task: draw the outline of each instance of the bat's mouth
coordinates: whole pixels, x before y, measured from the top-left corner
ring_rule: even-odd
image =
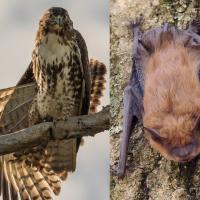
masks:
[[[192,157],[184,158],[177,157],[176,156],[175,161],[182,163],[190,162],[191,160],[195,158],[195,156],[190,156]]]

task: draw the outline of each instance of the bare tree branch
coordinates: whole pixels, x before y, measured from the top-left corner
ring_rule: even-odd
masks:
[[[21,150],[25,148],[31,148],[51,139],[60,139],[76,137],[85,136],[93,136],[98,133],[109,129],[109,105],[101,111],[95,114],[72,117],[65,121],[48,122],[44,122],[22,130],[4,135],[0,136],[0,155],[2,155],[14,152],[18,150]]]

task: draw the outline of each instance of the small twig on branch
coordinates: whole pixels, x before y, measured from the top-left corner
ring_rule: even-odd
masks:
[[[101,111],[95,114],[72,117],[65,121],[48,122],[44,122],[30,127],[16,132],[0,136],[0,155],[11,153],[26,148],[31,148],[38,145],[42,142],[52,139],[52,134],[54,139],[60,139],[84,136],[93,136],[98,133],[109,129],[109,105]]]

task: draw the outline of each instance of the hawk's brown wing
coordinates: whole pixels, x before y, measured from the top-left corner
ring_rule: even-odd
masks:
[[[11,88],[1,89],[0,92],[0,117],[2,113],[5,106],[9,99],[15,88],[16,87],[9,87]]]
[[[5,134],[19,130],[28,127],[28,112],[32,102],[37,93],[37,89],[36,84],[32,70],[32,61],[29,66],[18,83],[17,82],[17,86],[5,89],[0,90],[0,134]]]
[[[87,47],[85,41],[80,33],[76,30],[75,29],[75,34],[76,40],[80,50],[81,55],[81,59],[83,68],[83,76],[85,87],[83,93],[84,91],[82,98],[82,110],[81,114],[84,115],[84,114],[88,114],[90,101],[91,83],[91,72],[89,67],[89,63]]]
[[[32,101],[36,94],[36,85],[33,79],[32,68],[31,63],[23,76],[17,86],[5,89],[0,90],[0,135],[5,134],[19,130],[28,126],[28,111]],[[11,164],[11,162],[6,162],[13,159],[13,154],[2,156],[0,158],[0,190],[3,200],[11,200],[9,199],[15,200],[19,199],[18,194],[18,186],[17,177],[13,177],[14,171],[16,171],[16,164]],[[12,180],[12,185],[11,183]]]
[[[93,59],[88,60],[88,53],[86,44],[81,34],[76,30],[75,31],[76,39],[81,52],[81,57],[83,68],[84,77],[85,85],[85,91],[83,96],[82,107],[82,113],[80,114],[88,114],[88,112],[93,113],[95,113],[97,107],[100,103],[100,99],[103,94],[103,90],[105,89],[105,82],[106,66],[101,62],[97,60]]]
[[[82,97],[81,101],[82,99],[81,111],[80,115],[88,114],[89,106],[90,100],[89,102],[90,95],[91,83],[89,67],[89,61],[87,47],[85,41],[80,33],[76,30],[74,30],[74,34],[75,34],[76,41],[80,50],[81,56],[82,65],[83,69],[83,82]],[[78,138],[77,141],[77,151],[78,151],[80,143],[81,143],[81,138]]]
[[[28,127],[28,111],[33,100],[36,94],[36,84],[34,83],[30,83],[28,84],[22,85],[6,89],[0,90],[0,95],[4,95],[0,98],[0,110],[1,114],[0,121],[0,134],[5,134],[19,130]]]

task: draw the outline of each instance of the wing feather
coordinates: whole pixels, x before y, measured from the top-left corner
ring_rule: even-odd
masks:
[[[89,61],[87,47],[85,41],[80,33],[76,30],[75,29],[75,34],[76,40],[80,50],[81,55],[81,59],[83,68],[83,76],[85,84],[85,91],[82,98],[83,98],[82,103],[82,115],[87,114],[88,114],[90,99],[91,81],[91,74],[89,66]]]
[[[41,177],[42,175],[45,179],[47,183],[48,183],[55,195],[58,195],[60,192],[60,180],[58,176],[52,171],[48,171],[47,169],[43,168],[41,171]]]
[[[10,97],[13,92],[15,87],[11,87],[6,89],[1,89],[0,92],[0,117],[1,115],[3,110]]]
[[[32,83],[23,85],[12,88],[12,92],[9,96],[6,104],[2,110],[2,112],[0,120],[0,126],[1,130],[0,134],[5,134],[10,132],[19,130],[21,128],[26,128],[28,125],[28,116],[27,118],[28,111],[35,96],[37,92],[36,84],[35,83]],[[23,120],[23,126],[18,126],[20,125]]]
[[[23,76],[20,80],[17,86],[4,89],[0,89],[0,134],[6,134],[10,132],[16,131],[20,129],[28,127],[28,111],[35,96],[37,92],[37,89],[35,81],[33,81],[33,76],[31,67],[31,63]],[[26,188],[25,180],[21,179],[22,173],[26,173],[22,169],[22,162],[12,162],[12,160],[16,158],[11,154],[7,154],[9,155],[1,156],[0,162],[1,176],[0,175],[1,181],[0,189],[3,199],[10,200],[20,200],[18,199],[29,200],[30,196]]]
[[[18,187],[20,195],[23,200],[29,200],[29,194],[25,186],[25,184],[22,178],[21,177],[21,172],[22,168],[21,170],[22,167],[21,162],[16,162],[13,164],[15,168],[16,182],[18,183]]]

